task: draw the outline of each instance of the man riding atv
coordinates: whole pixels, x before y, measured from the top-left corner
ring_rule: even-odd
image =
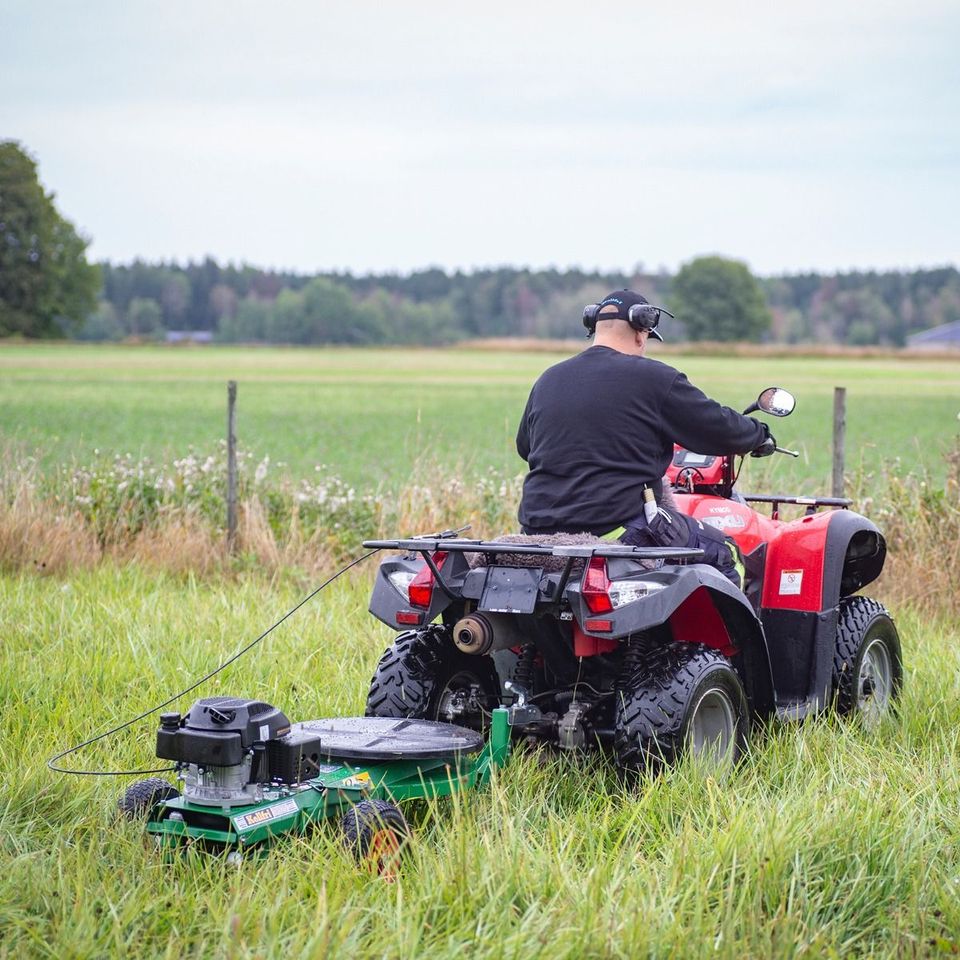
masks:
[[[518,517],[524,533],[534,535],[583,532],[637,546],[696,547],[705,550],[704,560],[722,570],[737,586],[742,586],[738,552],[734,542],[710,526],[675,510],[661,480],[673,456],[674,443],[703,454],[748,453],[759,456],[773,454],[776,444],[766,424],[743,415],[711,399],[670,366],[645,356],[648,338],[663,340],[657,328],[663,308],[652,305],[638,293],[623,289],[584,309],[583,322],[595,344],[583,352],[546,370],[532,388],[516,437],[517,450],[530,468],[524,483]]]

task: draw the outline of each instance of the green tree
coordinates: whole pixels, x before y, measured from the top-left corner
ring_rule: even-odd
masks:
[[[683,266],[674,280],[670,300],[679,320],[684,322],[690,340],[736,341],[741,340],[757,340],[769,329],[772,317],[762,289],[745,264],[717,256],[698,258]]]
[[[120,339],[124,333],[115,309],[112,304],[107,301],[102,300],[98,302],[96,310],[88,316],[82,328],[75,333],[77,339],[99,341]]]
[[[86,262],[87,241],[56,210],[53,194],[45,191],[39,180],[35,161],[15,140],[0,141],[0,335],[21,334],[28,337],[51,337],[81,329],[88,315],[94,310],[100,281],[99,268]]]
[[[163,329],[163,317],[160,305],[153,298],[135,297],[129,304],[126,315],[127,325],[130,334],[137,336],[149,336],[160,333]]]

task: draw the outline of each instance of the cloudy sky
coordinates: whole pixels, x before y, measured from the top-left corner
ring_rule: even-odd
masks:
[[[741,2],[437,3],[300,2],[0,0],[0,137],[18,139],[32,151],[64,214],[92,238],[92,255],[114,260],[204,257],[294,269],[407,270],[430,265],[466,268],[497,265],[672,268],[698,254],[716,252],[746,260],[757,273],[960,264],[960,4],[953,0],[806,0],[802,5]]]

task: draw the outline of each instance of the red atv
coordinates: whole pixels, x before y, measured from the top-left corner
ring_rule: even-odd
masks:
[[[373,677],[367,703],[367,715],[437,719],[482,729],[493,706],[507,704],[515,737],[548,741],[568,750],[596,744],[610,748],[623,768],[676,760],[685,750],[716,764],[729,762],[743,752],[752,722],[774,715],[794,719],[831,707],[874,724],[893,707],[902,679],[900,642],[895,625],[882,604],[854,593],[881,573],[886,550],[880,530],[841,499],[738,494],[734,456],[707,456],[677,447],[669,472],[678,509],[723,531],[737,542],[745,560],[744,590],[738,589],[696,550],[630,547],[589,536],[507,537],[492,541],[459,539],[452,532],[404,540],[367,541],[366,546],[404,551],[381,562],[369,610],[392,629],[405,629],[383,655]],[[794,409],[794,397],[780,388],[768,388],[748,410],[786,417]],[[782,505],[799,505],[805,515],[789,521],[778,518]]]

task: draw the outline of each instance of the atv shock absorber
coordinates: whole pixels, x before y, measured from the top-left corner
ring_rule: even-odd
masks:
[[[624,644],[622,661],[615,687],[618,694],[624,686],[629,684],[634,673],[646,654],[650,639],[647,633],[638,633],[631,636],[628,641]]]
[[[521,649],[513,673],[513,680],[516,685],[532,693],[535,683],[535,664],[536,648],[534,644],[524,644]]]

